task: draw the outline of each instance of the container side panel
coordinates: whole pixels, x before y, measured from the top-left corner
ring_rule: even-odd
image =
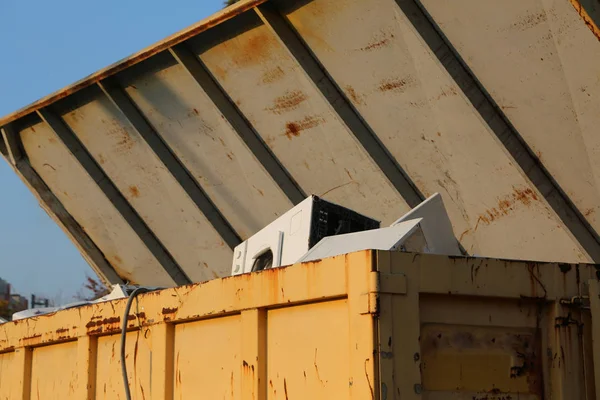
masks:
[[[179,65],[171,65],[129,80],[126,85],[126,91],[169,146],[188,169],[241,237],[246,239],[270,223],[293,205],[275,183],[193,78]],[[270,207],[264,206],[267,201]]]
[[[16,398],[21,392],[22,379],[19,378],[23,373],[18,366],[16,362],[15,352],[8,353],[0,354],[0,399],[5,400]]]
[[[346,299],[335,302],[329,302],[268,311],[268,331],[267,335],[268,347],[268,399],[285,399],[290,394],[302,393],[302,398],[321,399],[348,398],[352,381],[348,374],[349,356],[348,307]]]
[[[225,317],[177,325],[175,329],[175,342],[174,399],[190,399],[200,397],[210,399],[241,399],[242,372],[241,347],[243,333],[240,315]]]
[[[231,260],[232,252],[170,173],[121,113],[103,95],[97,94],[93,99],[66,113],[63,118],[105,172],[158,238],[163,243],[192,281],[204,281],[228,274],[227,263]]]
[[[33,168],[44,181],[68,211],[88,234],[123,280],[127,280],[133,283],[140,282],[149,285],[172,285],[173,281],[153,256],[133,230],[104,195],[98,186],[85,171],[52,130],[40,123],[24,130],[20,133],[25,151]]]
[[[308,2],[290,2],[295,5],[283,10],[290,22],[315,54],[392,155],[396,158],[425,196],[438,192],[442,194],[454,227],[455,234],[469,253],[524,259],[576,261],[589,260],[558,217],[535,188],[514,164],[488,127],[393,0],[316,0]]]
[[[35,399],[61,400],[71,398],[75,394],[77,382],[77,342],[70,342],[62,344],[56,344],[49,346],[37,348],[33,349],[32,361],[31,384],[31,393],[30,398]]]
[[[573,6],[578,1],[526,0],[512,0],[491,5],[473,0],[459,0],[451,3],[427,0],[421,0],[431,15],[480,81],[542,162],[577,206],[596,231],[600,231],[600,197],[599,193],[600,165],[600,138],[597,134],[597,128],[600,124],[600,116],[597,111],[600,107],[598,68],[600,61],[600,44]]]
[[[125,393],[120,356],[120,334],[98,338],[98,344],[96,382],[96,400],[125,400]],[[150,398],[151,391],[150,376],[152,367],[151,356],[151,344],[142,331],[127,333],[126,352],[126,360],[128,376],[128,382],[132,398],[137,399]]]
[[[466,299],[450,299],[445,296],[421,296],[421,363],[423,389],[427,399],[478,399],[491,394],[500,398],[509,396],[529,400],[543,400],[543,379],[541,327],[537,326],[538,305],[532,303],[528,304],[515,301],[507,302],[479,299],[476,306],[470,307],[473,302]]]
[[[296,61],[270,30],[259,21],[257,15],[243,15],[228,23],[217,27],[193,43],[194,50],[258,132],[263,140],[306,193],[317,195],[388,223],[392,222],[409,208],[405,201],[394,188]]]

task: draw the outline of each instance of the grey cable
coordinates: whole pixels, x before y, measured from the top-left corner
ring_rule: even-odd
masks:
[[[126,400],[131,400],[131,395],[128,380],[126,361],[126,341],[127,325],[128,317],[133,301],[137,295],[143,293],[151,291],[146,288],[141,287],[135,289],[130,295],[127,302],[122,322],[121,343],[121,364],[122,374],[125,390]]]

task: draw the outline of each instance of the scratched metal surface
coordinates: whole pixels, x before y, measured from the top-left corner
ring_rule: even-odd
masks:
[[[458,239],[468,253],[493,257],[573,262],[600,262],[599,139],[594,131],[599,124],[600,80],[596,66],[600,64],[596,6],[571,0],[514,0],[500,5],[461,0],[450,3],[425,0],[243,0],[228,9],[28,107],[0,119],[3,130],[2,154],[17,172],[29,165],[48,188],[28,182],[33,191],[49,191],[57,200],[45,207],[71,236],[83,235],[104,259],[85,257],[102,276],[104,262],[123,280],[156,286],[203,281],[228,274],[233,245],[258,231],[305,196],[313,193],[389,224],[421,199],[437,191],[442,194]],[[111,89],[115,87],[133,107],[123,108]],[[78,225],[66,220],[55,204],[62,206]],[[51,113],[64,129],[47,119]],[[74,141],[65,145],[64,134]],[[32,174],[19,174],[26,181]]]
[[[79,223],[84,226],[94,242],[102,249],[106,258],[124,280],[134,280],[135,276],[143,275],[148,282],[158,285],[170,282],[169,277],[143,244],[135,233],[127,224],[108,199],[104,196],[95,183],[85,172],[54,133],[44,124],[40,123],[21,131],[22,143],[32,165],[48,186]]]

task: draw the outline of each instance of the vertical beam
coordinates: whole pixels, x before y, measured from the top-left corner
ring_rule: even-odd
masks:
[[[393,399],[397,397],[408,400],[416,400],[421,399],[423,390],[421,378],[421,352],[420,339],[421,321],[419,300],[421,288],[420,275],[421,265],[416,261],[407,263],[401,253],[389,252],[378,252],[378,257],[385,261],[378,264],[381,273],[402,274],[406,276],[407,286],[406,295],[385,295],[385,297],[391,297],[392,317],[393,346],[393,376],[394,386],[387,388]],[[388,339],[383,336],[381,340]]]
[[[589,293],[592,322],[592,340],[593,352],[592,354],[594,369],[595,395],[596,399],[600,399],[600,283],[595,280],[589,280]]]
[[[9,161],[12,165],[16,165],[17,161],[23,158],[22,147],[20,143],[20,138],[18,134],[13,130],[9,127],[2,129],[2,135],[3,143],[5,151],[4,152],[7,156]]]
[[[252,309],[241,312],[242,328],[242,345],[241,349],[242,353],[242,400],[267,399],[267,312],[263,309]]]
[[[376,351],[376,326],[377,322],[375,305],[370,302],[370,281],[373,264],[373,251],[348,254],[345,261],[346,284],[348,296],[347,302],[348,306],[349,362],[346,367],[349,378],[349,399],[380,399],[377,374],[376,374],[379,356]]]
[[[24,400],[31,400],[31,386],[32,364],[32,357],[33,353],[31,348],[24,347],[16,350],[13,368],[18,372],[19,381],[17,382],[17,386],[19,389],[15,399]]]
[[[96,386],[97,360],[97,344],[98,340],[96,336],[83,336],[78,339],[77,344],[77,386],[75,389],[75,398],[89,400],[95,399]]]
[[[391,183],[411,207],[415,207],[423,201],[424,197],[414,183],[381,142],[366,121],[362,119],[357,111],[341,89],[302,40],[294,29],[275,8],[272,3],[265,3],[254,9],[259,17],[302,68],[304,72],[322,94],[369,155],[382,171]]]
[[[453,79],[495,135],[519,166],[524,174],[545,198],[547,202],[587,253],[595,262],[600,262],[600,237],[590,225],[577,208],[569,197],[546,169],[481,83],[467,65],[419,0],[395,0],[402,11],[447,72]]]
[[[174,391],[174,363],[175,325],[165,323],[153,325],[149,328],[151,333],[152,349],[150,370],[151,368],[151,399],[172,400]]]
[[[42,120],[52,129],[94,181],[123,217],[171,277],[177,285],[189,284],[191,281],[176,262],[168,251],[141,218],[89,153],[62,119],[47,109],[42,109],[37,111]]]
[[[21,151],[20,137],[12,125],[7,125],[2,128],[2,137],[4,138],[12,168],[36,197],[40,205],[48,214],[62,229],[66,233],[95,272],[105,283],[114,284],[123,284],[122,280],[114,269],[106,259],[101,251],[80,225],[69,213],[63,205],[33,168]]]
[[[292,203],[296,205],[305,199],[306,195],[255,131],[235,104],[215,80],[199,58],[188,49],[184,43],[169,49],[178,63],[186,70],[202,89],[229,123],[255,157]]]
[[[6,146],[5,141],[3,137],[0,137],[0,154],[5,157],[8,157],[8,151]],[[7,159],[9,162],[11,161],[7,158]]]
[[[122,88],[118,84],[115,79],[110,78],[102,82],[97,83],[112,103],[128,120],[185,191],[226,243],[232,249],[241,243],[241,239],[192,175],[164,141]]]

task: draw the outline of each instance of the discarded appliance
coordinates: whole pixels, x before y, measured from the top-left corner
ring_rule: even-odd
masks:
[[[462,254],[440,195],[436,193],[396,221],[389,227],[379,229],[379,223],[369,218],[323,200],[315,196],[311,196],[250,238],[235,248],[232,270],[233,275],[290,265],[299,262],[306,262],[362,250],[393,250],[457,256]]]
[[[235,248],[232,269],[232,274],[236,275],[276,267],[293,264],[324,237],[335,235],[375,229],[380,227],[380,222],[338,205],[326,201],[314,195],[309,197],[281,216],[247,240]]]

